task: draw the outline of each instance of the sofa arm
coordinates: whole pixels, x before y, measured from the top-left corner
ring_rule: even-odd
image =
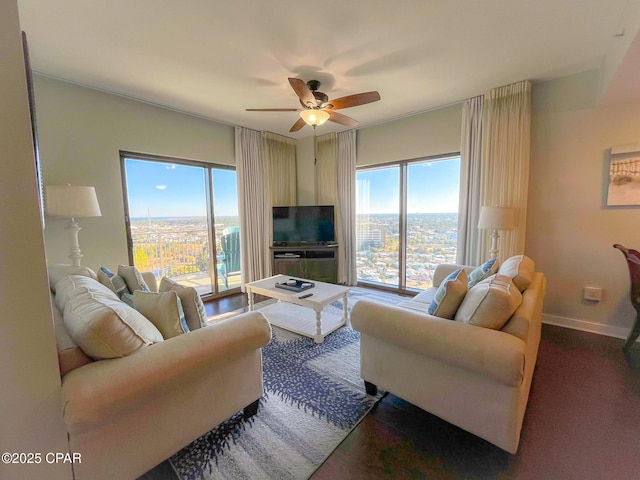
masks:
[[[437,360],[484,375],[509,386],[519,385],[523,380],[526,348],[524,342],[518,338],[503,332],[441,318],[418,312],[361,299],[354,306],[351,313],[351,325],[363,334]]]
[[[109,417],[122,412],[143,408],[148,401],[197,378],[211,374],[214,370],[224,370],[230,361],[259,349],[271,340],[271,326],[260,312],[248,312],[236,317],[157,343],[125,357],[98,361],[73,370],[62,379],[62,395],[65,423],[75,431],[84,430],[94,425],[109,421]]]

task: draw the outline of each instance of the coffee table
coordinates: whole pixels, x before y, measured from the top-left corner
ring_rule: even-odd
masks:
[[[340,327],[348,324],[347,304],[349,287],[283,275],[277,275],[257,281],[248,283],[245,286],[249,301],[249,310],[254,310],[254,293],[279,300],[278,302],[259,309],[271,324],[296,333],[313,338],[316,343],[322,343],[326,336]],[[314,283],[314,287],[300,292],[296,292],[276,287],[275,284],[291,279]],[[339,299],[342,299],[343,307],[342,315],[337,315],[330,312],[323,312],[324,307]],[[313,294],[305,299],[299,297],[309,294]]]

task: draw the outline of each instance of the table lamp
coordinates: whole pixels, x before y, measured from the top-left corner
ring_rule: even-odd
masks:
[[[75,220],[76,218],[101,216],[101,213],[94,186],[79,186],[66,185],[62,186],[46,186],[45,191],[45,214],[50,217],[69,218],[70,222],[65,229],[69,231],[71,246],[69,258],[72,260],[73,265],[80,266],[80,261],[83,256],[80,249],[78,241],[78,234],[81,228]]]
[[[478,229],[492,230],[491,237],[492,238],[490,254],[490,258],[493,259],[497,258],[498,251],[499,251],[497,246],[500,230],[510,230],[515,228],[515,209],[504,207],[491,207],[483,206],[480,213]]]

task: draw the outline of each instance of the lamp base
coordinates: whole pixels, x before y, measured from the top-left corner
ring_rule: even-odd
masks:
[[[490,259],[496,259],[499,251],[497,247],[498,238],[500,237],[499,231],[494,229],[491,234],[491,238],[492,240],[491,242]]]
[[[69,223],[65,229],[68,230],[71,244],[69,257],[72,261],[72,265],[77,266],[81,266],[81,260],[83,256],[80,249],[78,241],[78,234],[81,229],[76,221],[72,217]]]

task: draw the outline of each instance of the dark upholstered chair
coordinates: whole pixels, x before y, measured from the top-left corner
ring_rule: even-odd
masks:
[[[619,249],[625,256],[629,270],[631,286],[630,291],[630,300],[637,313],[635,323],[627,339],[623,348],[626,352],[631,347],[640,335],[640,253],[636,250],[627,248],[619,244],[614,244],[613,247]]]

